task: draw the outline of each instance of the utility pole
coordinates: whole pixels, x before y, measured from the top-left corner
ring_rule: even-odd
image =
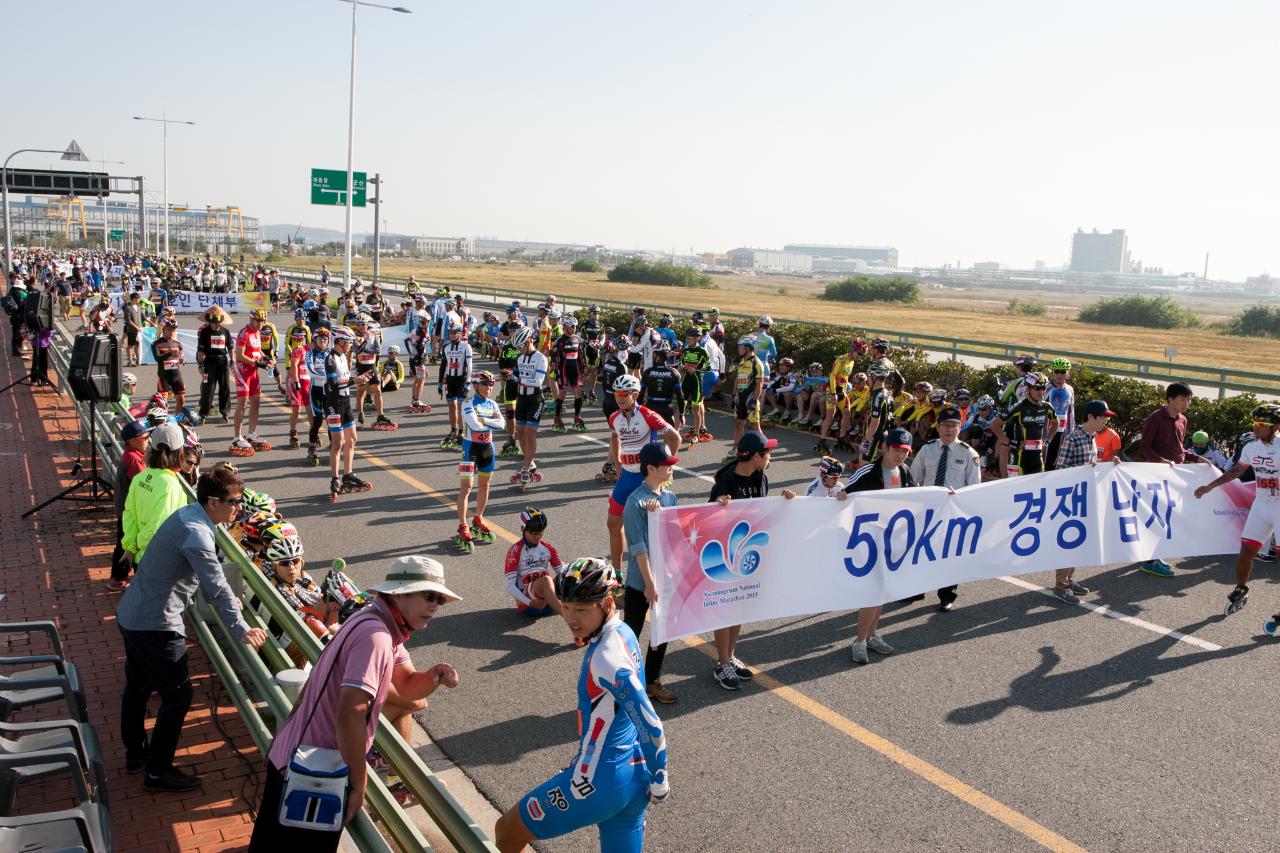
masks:
[[[374,250],[372,283],[377,284],[379,280],[380,268],[381,237],[380,226],[381,221],[380,214],[381,195],[382,187],[379,173],[375,173],[371,181],[376,189],[376,194],[372,201],[374,208]]]
[[[1205,256],[1204,271],[1203,276],[1204,280],[1208,281],[1209,252],[1206,252]]]

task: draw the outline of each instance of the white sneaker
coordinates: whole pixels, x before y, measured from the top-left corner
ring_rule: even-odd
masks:
[[[765,416],[771,419],[775,418],[778,414],[780,410],[776,407],[773,407]]]
[[[256,433],[251,432],[247,436],[247,440],[249,444],[254,444],[261,443],[261,437]]]
[[[795,424],[802,426],[806,426],[810,425],[810,419],[807,415],[799,419]]]
[[[894,648],[876,634],[872,634],[866,642],[867,648],[872,651],[882,655],[889,655],[894,653]]]
[[[869,664],[868,647],[868,641],[859,640],[855,638],[852,642],[850,651],[852,662],[859,664]]]
[[[251,443],[241,436],[236,436],[233,441],[233,445],[243,448],[251,447]]]

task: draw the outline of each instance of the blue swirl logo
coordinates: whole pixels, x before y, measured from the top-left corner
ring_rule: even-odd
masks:
[[[739,521],[732,529],[728,539],[728,548],[718,540],[711,540],[702,547],[700,554],[700,566],[705,575],[712,580],[724,584],[734,583],[755,573],[760,567],[762,560],[760,551],[768,545],[769,537],[767,533],[761,532],[752,533],[749,522]]]

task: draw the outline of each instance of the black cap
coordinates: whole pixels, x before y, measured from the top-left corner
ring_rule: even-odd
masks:
[[[944,406],[939,413],[937,419],[939,423],[946,422],[962,422],[962,417],[959,409],[953,406]]]
[[[913,445],[911,433],[907,430],[899,427],[890,430],[887,435],[884,442],[886,447],[890,447],[911,449]]]
[[[664,442],[651,442],[642,447],[638,454],[638,460],[641,465],[653,466],[658,465],[666,466],[678,464],[679,458],[671,453]]]
[[[1084,408],[1085,417],[1094,416],[1114,416],[1115,412],[1111,410],[1106,402],[1102,400],[1094,400],[1087,403]]]
[[[774,448],[779,442],[775,439],[767,439],[759,433],[752,431],[748,431],[742,436],[737,445],[737,454],[739,458],[746,458],[760,452]]]

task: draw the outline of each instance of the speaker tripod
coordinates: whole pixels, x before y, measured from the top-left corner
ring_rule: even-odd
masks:
[[[65,489],[22,514],[24,519],[60,500],[94,502],[111,499],[115,488],[101,476],[98,464],[98,453],[96,441],[96,401],[89,401],[90,413],[89,421],[90,427],[90,471]],[[72,494],[87,485],[91,488],[88,495]]]

